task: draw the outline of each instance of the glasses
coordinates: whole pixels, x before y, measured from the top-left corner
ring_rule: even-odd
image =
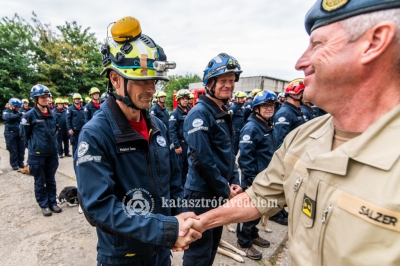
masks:
[[[275,107],[275,104],[270,103],[267,103],[260,105],[260,107],[267,108],[271,108]]]

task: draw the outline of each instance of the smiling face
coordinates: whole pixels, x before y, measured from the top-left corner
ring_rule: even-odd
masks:
[[[215,88],[215,92],[214,93],[217,98],[222,99],[227,99],[231,97],[235,87],[235,74],[233,73],[227,73],[219,76],[215,79],[210,80],[210,81],[207,87],[210,88],[213,86],[214,82],[216,82]]]
[[[359,82],[357,78],[359,68],[357,68],[357,41],[353,42],[348,42],[348,34],[339,23],[334,23],[314,30],[311,34],[310,39],[310,43],[307,49],[296,64],[296,69],[304,72],[305,76],[304,80],[306,88],[304,92],[304,97],[318,106],[324,109],[330,109],[329,106],[340,104],[344,96],[349,94],[355,82]]]

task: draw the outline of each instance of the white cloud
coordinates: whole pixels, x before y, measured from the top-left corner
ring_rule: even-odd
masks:
[[[195,73],[201,76],[203,71],[209,60],[220,52],[224,52],[232,55],[238,60],[242,67],[244,76],[266,75],[288,80],[304,76],[301,72],[295,71],[294,66],[298,58],[308,45],[308,37],[304,28],[304,17],[309,8],[314,4],[315,0],[298,1],[294,0],[271,1],[265,0],[252,0],[242,1],[238,0],[222,1],[205,0],[199,1],[185,1],[173,0],[145,1],[141,0],[129,1],[116,1],[72,0],[68,1],[40,0],[33,1],[23,0],[14,0],[3,4],[0,13],[0,17],[6,16],[11,17],[16,13],[26,20],[30,21],[32,10],[36,13],[42,23],[50,23],[53,29],[67,21],[75,21],[84,28],[90,27],[100,41],[105,39],[108,24],[124,16],[133,16],[140,20],[143,33],[153,38],[156,43],[163,47],[169,59],[177,63],[177,69],[170,72],[170,74],[183,74],[187,72]]]

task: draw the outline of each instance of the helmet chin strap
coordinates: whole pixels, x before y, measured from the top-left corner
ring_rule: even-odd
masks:
[[[257,115],[268,124],[270,123],[270,120],[263,117],[259,111],[254,111],[255,114]],[[257,109],[259,110],[259,108]]]
[[[112,92],[112,84],[110,78],[109,80],[108,87],[108,91],[115,99],[120,101],[122,102],[129,107],[134,109],[137,110],[143,110],[139,108],[130,100],[130,99],[127,92],[127,84],[129,80],[124,78],[124,97],[122,97],[116,93]]]
[[[217,78],[214,78],[214,83],[211,87],[211,89],[208,89],[207,85],[206,88],[205,86],[207,94],[211,96],[211,97],[216,99],[222,101],[224,105],[228,104],[229,98],[223,99],[219,98],[215,96],[215,89],[217,81]]]
[[[288,95],[287,97],[289,97],[295,101],[297,101],[301,103],[302,103],[303,96],[302,96],[298,99],[293,97],[292,95]]]

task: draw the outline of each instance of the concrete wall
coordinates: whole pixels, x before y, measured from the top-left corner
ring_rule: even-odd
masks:
[[[283,92],[285,88],[289,81],[274,78],[266,76],[255,76],[253,77],[241,77],[239,81],[236,83],[234,92],[239,91],[251,92],[253,89],[258,88],[265,90],[268,90],[273,91],[279,93],[279,92]],[[202,88],[203,88],[202,82],[197,82],[199,83],[190,83],[189,85],[189,89]]]

